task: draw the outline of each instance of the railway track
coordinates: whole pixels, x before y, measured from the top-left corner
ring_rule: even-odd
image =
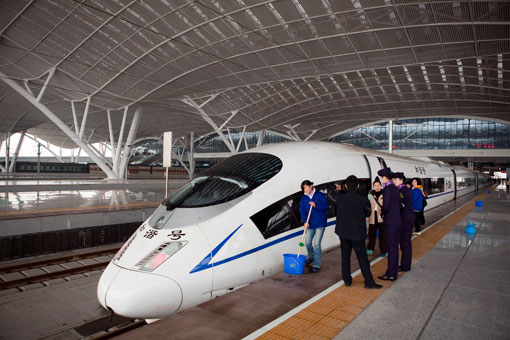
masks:
[[[113,255],[117,252],[120,247],[110,247],[110,248],[83,253],[37,260],[9,265],[4,266],[0,266],[0,290],[19,287],[30,284],[44,282],[50,280],[102,269],[106,267]]]
[[[147,324],[145,320],[135,319],[137,320],[131,320],[115,326],[106,330],[98,332],[94,334],[84,337],[83,340],[103,340],[110,339],[121,334],[123,334],[143,326]]]

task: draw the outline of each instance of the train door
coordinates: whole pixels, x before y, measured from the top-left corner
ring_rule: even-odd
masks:
[[[371,181],[373,181],[377,175],[378,170],[382,169],[387,167],[385,160],[381,157],[374,156],[370,155],[364,155],[365,159],[367,160],[370,173],[370,177]]]
[[[457,182],[455,170],[453,168],[449,169],[452,171],[453,175],[453,179],[454,195],[454,201],[457,197]]]

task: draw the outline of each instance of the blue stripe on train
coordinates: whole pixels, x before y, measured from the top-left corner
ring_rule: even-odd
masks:
[[[262,245],[246,251],[225,259],[218,261],[219,262],[210,263],[215,254],[220,250],[233,235],[243,225],[240,225],[215,248],[214,248],[212,252],[205,256],[200,263],[191,270],[189,274],[200,271],[232,261],[251,254],[269,247],[301,235],[303,231],[298,231],[285,236]],[[327,227],[336,224],[336,219],[327,223]]]

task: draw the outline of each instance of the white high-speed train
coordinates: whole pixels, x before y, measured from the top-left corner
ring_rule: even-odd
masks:
[[[462,167],[450,167],[444,163],[407,158],[341,144],[324,142],[293,142],[268,145],[237,154],[201,173],[158,207],[150,218],[139,227],[119,251],[103,273],[98,285],[98,298],[102,306],[125,317],[152,319],[160,318],[228,293],[255,281],[283,271],[283,253],[297,253],[303,225],[297,208],[301,197],[300,184],[305,178],[314,182],[317,189],[329,194],[335,188],[334,183],[353,174],[362,179],[361,192],[367,193],[379,169],[388,166],[394,171],[403,171],[408,178],[420,177],[428,196],[428,210],[474,190],[487,182],[484,176]],[[322,243],[323,252],[339,246],[339,238],[334,234],[335,208],[333,203],[328,212],[328,224]]]

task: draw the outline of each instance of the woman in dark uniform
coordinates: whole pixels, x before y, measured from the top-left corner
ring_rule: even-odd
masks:
[[[381,213],[383,220],[383,224],[385,231],[388,259],[388,266],[386,272],[383,276],[379,276],[379,279],[392,281],[396,280],[398,273],[398,248],[402,224],[400,209],[400,194],[398,188],[391,182],[392,174],[390,168],[385,168],[378,171],[378,173],[384,186],[382,196],[383,194],[383,205]]]
[[[402,252],[399,271],[408,271],[411,269],[412,255],[412,244],[411,239],[415,218],[412,203],[412,195],[410,190],[404,183],[404,174],[400,172],[395,172],[392,177],[393,183],[399,189],[401,204],[400,208],[402,220],[402,226],[399,244]]]

